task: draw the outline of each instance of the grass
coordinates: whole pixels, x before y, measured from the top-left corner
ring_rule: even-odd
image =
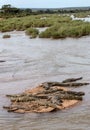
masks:
[[[15,30],[19,31],[28,29],[28,28],[32,27],[36,28],[34,27],[49,27],[53,25],[55,24],[53,23],[58,23],[67,22],[71,19],[68,17],[61,16],[55,15],[47,15],[43,14],[45,15],[40,15],[36,16],[38,15],[34,16],[36,15],[24,17],[18,18],[13,18],[5,19],[2,21],[0,21],[0,31],[3,32],[11,31]],[[41,19],[42,17],[46,17],[46,19]]]
[[[89,14],[90,16],[90,11],[88,11],[84,12],[74,13],[74,16],[79,18],[83,18],[88,17]]]
[[[55,25],[50,28],[46,29],[46,31],[40,33],[39,36],[41,38],[50,38],[57,39],[69,37],[76,38],[78,38],[82,36],[90,35],[90,23],[86,22],[88,23],[86,23],[79,21],[80,22],[75,21],[77,22],[73,21],[69,23],[60,24],[59,26],[59,24],[55,26]]]
[[[30,38],[36,38],[39,33],[38,29],[33,28],[29,28],[26,30],[26,34],[30,36]]]
[[[40,38],[49,38],[56,39],[69,37],[78,38],[82,36],[90,35],[90,23],[88,22],[84,22],[79,20],[77,21],[72,21],[72,18],[71,20],[70,16],[65,15],[53,14],[44,14],[42,15],[32,15],[24,17],[17,18],[19,17],[14,18],[4,19],[0,21],[0,31],[3,32],[7,32],[15,30],[20,31],[25,31],[26,33],[26,35],[28,35],[32,38],[38,37],[37,36],[38,34]],[[42,28],[45,27],[49,27],[43,32],[40,33],[40,35],[37,29],[34,29],[38,27]],[[42,18],[46,17],[45,18],[45,19]]]

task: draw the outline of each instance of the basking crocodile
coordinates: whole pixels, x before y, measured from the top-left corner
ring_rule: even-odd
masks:
[[[82,100],[85,93],[83,92],[78,92],[65,89],[65,88],[70,87],[78,87],[84,85],[88,85],[89,83],[82,83],[75,82],[82,79],[82,77],[79,78],[75,78],[67,79],[61,82],[45,82],[41,84],[35,88],[32,89],[24,92],[24,93],[12,95],[7,95],[11,100],[11,105],[8,107],[5,106],[4,108],[8,110],[8,112],[16,112],[20,113],[31,112],[49,112],[57,110],[61,110],[75,104],[76,103]]]
[[[61,82],[45,82],[39,85],[45,88],[46,89],[48,89],[54,86],[58,86],[62,87],[60,86],[65,87],[77,87],[85,85],[88,85],[90,83],[84,83],[86,82],[82,83],[84,82],[79,82],[79,83],[75,81],[82,80],[83,78],[84,77],[81,77],[77,78],[70,78],[65,80]]]
[[[75,82],[76,81],[84,79],[82,78],[84,77],[81,77],[77,78],[70,78],[63,81],[61,82],[64,83]]]

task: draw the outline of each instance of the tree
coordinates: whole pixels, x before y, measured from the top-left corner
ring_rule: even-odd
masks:
[[[11,8],[11,5],[9,4],[7,5],[3,5],[1,9],[2,11],[3,9],[4,13],[9,13]]]
[[[20,11],[21,10],[15,7],[13,7],[9,4],[7,5],[3,5],[1,9],[3,12],[3,13],[7,15],[8,14],[12,15],[15,14],[19,13]]]

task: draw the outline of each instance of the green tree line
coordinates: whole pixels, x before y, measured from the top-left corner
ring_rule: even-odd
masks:
[[[79,8],[77,9],[78,8],[74,9],[76,8],[70,9],[39,9],[33,10],[35,9],[25,8],[25,9],[13,7],[9,4],[5,5],[3,5],[0,10],[0,17],[7,17],[5,18],[11,17],[15,17],[13,16],[19,17],[31,15],[46,14],[52,14],[56,13],[60,14],[61,12],[61,14],[70,13],[78,13],[83,12],[90,11],[90,8],[82,9],[84,8],[80,9]]]

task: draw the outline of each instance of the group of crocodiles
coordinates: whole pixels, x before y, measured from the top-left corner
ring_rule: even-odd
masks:
[[[20,113],[31,112],[49,112],[57,110],[61,110],[61,109],[65,108],[65,103],[68,104],[73,101],[80,101],[84,98],[82,97],[86,94],[83,92],[81,92],[71,91],[66,88],[73,87],[77,87],[85,85],[87,85],[90,83],[80,82],[75,82],[82,79],[82,77],[78,78],[73,78],[67,79],[61,82],[45,82],[37,86],[37,87],[20,94],[10,95],[5,95],[10,98],[11,102],[10,106],[5,106],[3,107],[9,111],[7,112],[16,112]],[[68,106],[70,105],[66,105],[66,107]],[[69,104],[72,105],[72,104],[73,103]]]

